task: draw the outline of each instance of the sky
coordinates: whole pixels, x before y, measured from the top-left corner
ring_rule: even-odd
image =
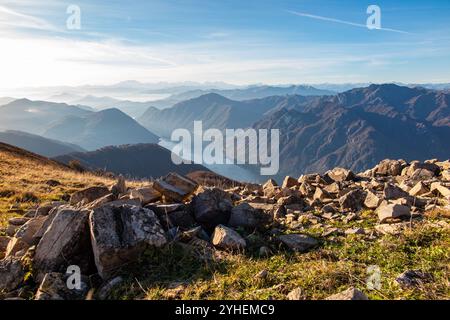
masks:
[[[307,83],[394,82],[415,83],[450,82],[450,0],[370,0],[182,0],[108,1],[0,0],[0,89],[30,86],[78,85],[87,84],[109,84],[127,80],[147,82],[177,82],[186,81],[209,82],[221,81],[236,84],[264,83],[269,84]],[[368,5],[379,6],[381,14],[381,28],[371,30],[366,26]],[[67,29],[67,20],[74,16],[66,11],[71,4],[80,9],[80,29]]]

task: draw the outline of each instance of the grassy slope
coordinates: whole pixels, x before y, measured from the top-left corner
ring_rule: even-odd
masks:
[[[62,199],[64,195],[70,194],[75,191],[89,186],[100,185],[109,185],[113,184],[113,180],[89,174],[81,174],[48,159],[5,144],[0,144],[0,228],[5,226],[9,218],[23,214],[29,209],[47,201],[57,201]],[[59,181],[60,185],[52,186],[46,183],[51,180]]]
[[[150,253],[142,262],[141,266],[115,294],[112,298],[125,299],[145,298],[151,299],[286,299],[287,293],[299,286],[302,290],[302,299],[321,299],[352,286],[360,288],[372,299],[446,299],[450,298],[449,283],[449,248],[450,242],[449,231],[434,227],[427,221],[419,223],[399,236],[383,236],[371,240],[369,235],[332,236],[327,238],[319,237],[323,229],[311,225],[303,232],[321,238],[321,246],[315,250],[305,254],[274,250],[275,254],[268,258],[260,258],[257,254],[257,248],[269,239],[252,235],[246,237],[251,246],[247,253],[238,255],[223,254],[208,262],[195,257],[192,253],[175,244],[161,254]],[[417,288],[404,290],[397,286],[394,280],[401,273],[409,269],[419,269],[432,274],[434,280]],[[381,290],[368,290],[365,285],[369,275],[367,269],[370,265],[377,265],[381,271]],[[377,223],[373,213],[369,213],[370,217],[363,223],[363,227],[370,229]],[[268,277],[264,279],[254,277],[262,270],[268,270]],[[361,226],[359,222],[351,222],[345,227]],[[334,223],[335,227],[342,227],[341,223]]]

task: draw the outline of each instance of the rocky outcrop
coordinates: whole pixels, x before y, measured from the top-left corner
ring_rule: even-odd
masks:
[[[111,206],[107,206],[93,210],[90,214],[89,219],[92,243],[92,249],[94,254],[96,267],[98,272],[102,278],[107,279],[114,275],[118,270],[129,263],[134,261],[149,247],[161,247],[167,243],[166,237],[157,217],[153,211],[145,208],[124,205],[119,207]]]

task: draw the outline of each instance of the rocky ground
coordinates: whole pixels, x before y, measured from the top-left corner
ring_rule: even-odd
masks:
[[[273,179],[262,185],[237,183],[233,186],[214,186],[172,173],[143,187],[133,188],[121,177],[112,187],[95,186],[73,193],[67,202],[51,202],[42,204],[19,217],[11,218],[0,239],[0,298],[11,299],[317,299],[449,299],[450,162],[434,160],[408,163],[402,160],[384,160],[371,170],[357,174],[342,168],[335,168],[322,175],[316,174],[303,175],[299,178],[286,177],[280,187]],[[67,285],[69,266],[78,266],[82,275],[82,287],[71,291]]]

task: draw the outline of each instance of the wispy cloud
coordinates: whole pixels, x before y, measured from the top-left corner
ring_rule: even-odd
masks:
[[[24,14],[15,10],[8,8],[4,6],[0,6],[0,25],[12,28],[17,28],[34,29],[48,31],[56,31],[58,30],[55,26],[43,19],[41,19],[31,15]]]
[[[348,25],[367,29],[367,25],[338,19],[327,17],[301,12],[294,11],[288,10],[289,13],[299,16],[318,20],[331,22]],[[380,28],[375,30],[380,30],[399,33],[405,34],[409,34],[411,33],[405,31],[389,28]]]

